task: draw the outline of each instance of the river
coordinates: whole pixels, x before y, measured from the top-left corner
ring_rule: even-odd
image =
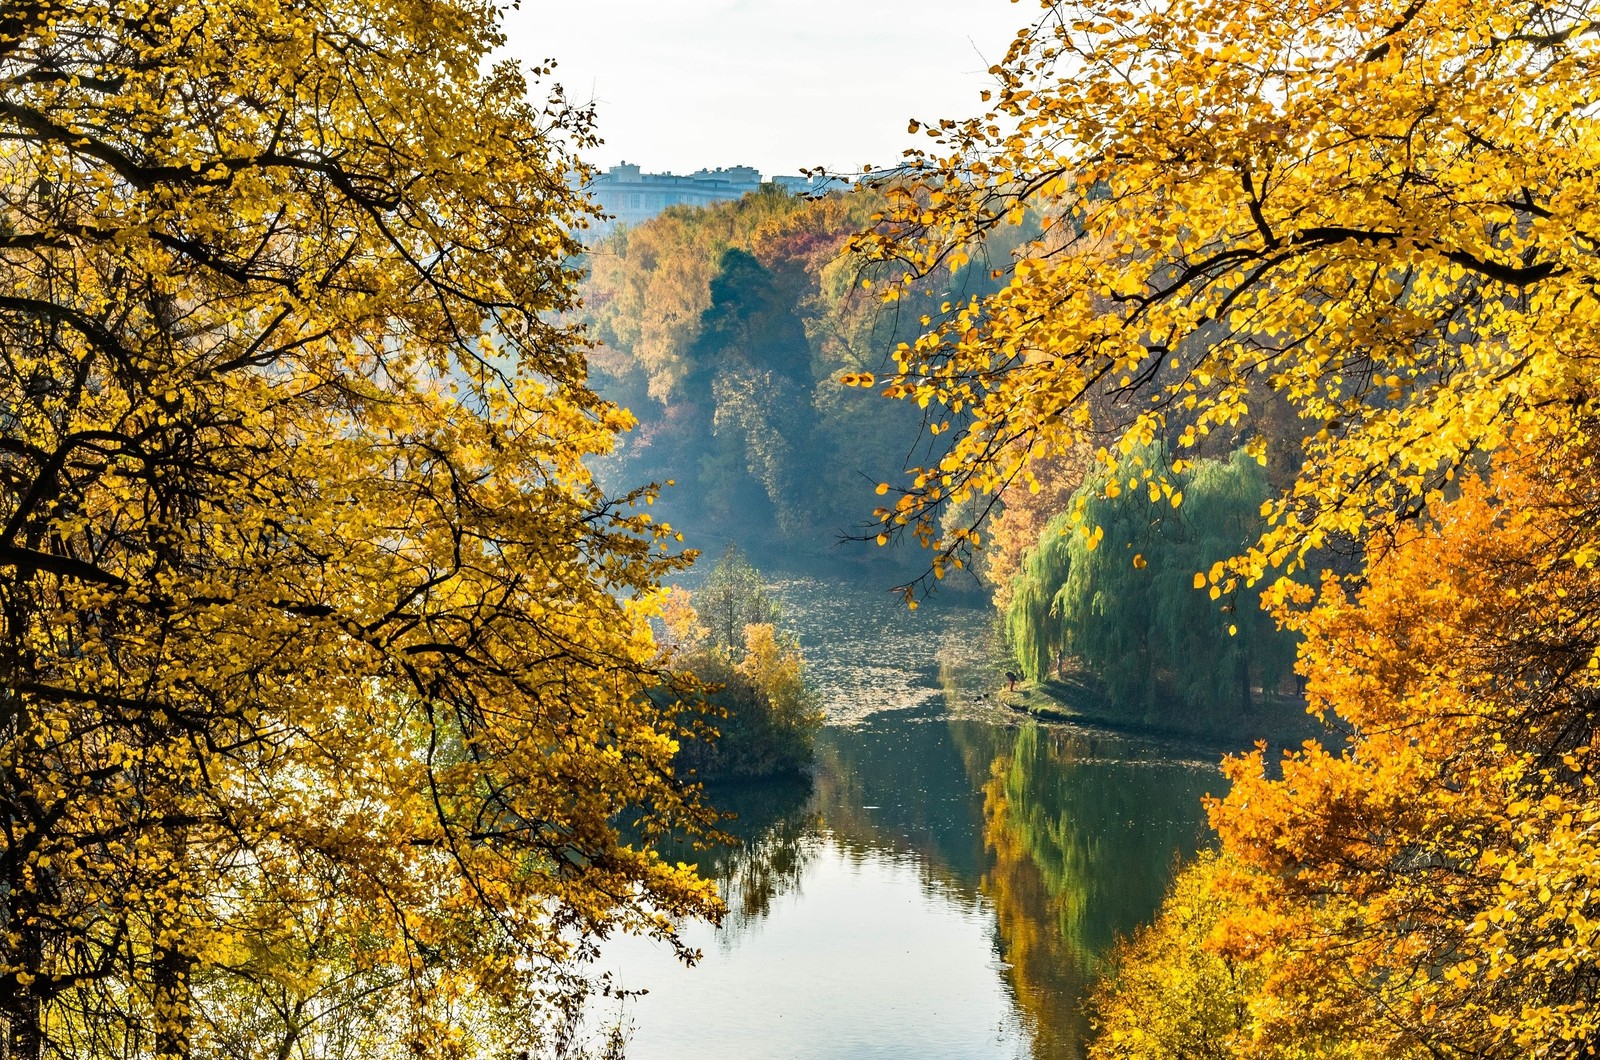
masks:
[[[740,847],[702,856],[701,869],[718,880],[731,910],[723,925],[686,924],[682,937],[704,955],[692,969],[678,965],[665,947],[637,938],[610,941],[601,964],[623,988],[648,990],[609,1013],[627,1028],[629,1060],[723,1057],[968,1060],[1068,1060],[1081,1056],[1089,1026],[1083,1004],[1114,941],[1151,918],[1175,866],[1206,841],[1202,795],[1222,789],[1214,754],[1085,728],[1024,722],[1001,702],[1005,681],[994,668],[989,611],[936,598],[913,613],[890,594],[813,579],[788,579],[772,586],[783,605],[783,624],[799,635],[828,714],[811,783],[768,785],[716,793],[715,802],[736,813]]]

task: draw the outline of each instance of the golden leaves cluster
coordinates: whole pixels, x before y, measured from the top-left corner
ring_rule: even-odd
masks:
[[[1298,480],[1272,508],[1273,531],[1224,577],[1251,576],[1417,504],[1441,489],[1474,454],[1503,443],[1513,430],[1558,431],[1552,408],[1593,400],[1600,199],[1591,176],[1600,151],[1594,111],[1600,45],[1590,4],[1520,7],[1451,0],[1410,3],[1345,0],[1295,10],[1242,0],[1140,3],[1054,2],[993,71],[1001,85],[986,116],[929,129],[938,145],[908,160],[882,228],[859,238],[860,249],[902,266],[910,286],[977,252],[988,236],[1025,209],[1044,217],[1043,237],[998,265],[1005,286],[991,296],[953,303],[920,339],[903,347],[885,393],[967,413],[938,461],[915,470],[901,503],[879,515],[885,533],[911,531],[946,550],[960,543],[938,532],[937,510],[972,493],[1002,490],[1036,454],[1086,442],[1117,459],[1159,435],[1179,447],[1200,447],[1213,432],[1248,441],[1260,409],[1251,389],[1266,386],[1297,413],[1306,461]]]
[[[491,1016],[564,989],[559,967],[613,927],[669,934],[669,916],[716,909],[709,885],[652,852],[649,837],[700,818],[692,796],[671,777],[674,722],[642,692],[659,682],[649,625],[670,532],[595,489],[582,461],[608,448],[627,417],[587,390],[582,337],[552,320],[571,301],[573,236],[588,208],[574,189],[590,117],[553,90],[536,106],[515,67],[487,63],[499,39],[492,6],[473,2],[297,5],[261,0],[120,4],[45,1],[0,17],[0,483],[0,878],[0,991],[17,1056],[109,1048],[113,1039],[157,1055],[290,1050],[335,1026],[363,1049],[492,1047]]]
[[[1259,753],[1229,763],[1234,790],[1211,811],[1225,847],[1255,874],[1245,888],[1250,949],[1272,954],[1270,1023],[1297,1026],[1319,1018],[1334,1020],[1353,1038],[1458,1056],[1584,1056],[1600,1026],[1589,997],[1599,974],[1600,909],[1593,883],[1600,878],[1595,693],[1600,686],[1600,636],[1594,621],[1600,588],[1593,565],[1578,559],[1596,538],[1593,445],[1551,447],[1542,438],[1502,451],[1494,477],[1464,481],[1459,497],[1432,510],[1433,519],[1374,549],[1366,586],[1352,597],[1330,580],[1319,603],[1299,618],[1308,639],[1302,661],[1313,708],[1337,712],[1353,730],[1347,751],[1309,744],[1281,762],[1281,777],[1271,777]],[[1306,930],[1311,915],[1332,928]]]

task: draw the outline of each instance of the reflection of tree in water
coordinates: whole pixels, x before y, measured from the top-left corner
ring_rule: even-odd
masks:
[[[1019,1005],[1031,1024],[1035,1060],[1065,1060],[1082,1056],[1086,1022],[1081,1006],[1090,978],[1085,974],[1083,956],[1070,938],[1057,929],[1059,899],[1051,893],[1018,830],[1006,825],[1010,807],[1004,792],[1003,776],[998,772],[986,788],[986,836],[994,861],[981,883],[982,892],[993,902],[1003,955],[1009,967],[1009,978]],[[1002,758],[995,763],[997,767],[1008,761]]]
[[[742,844],[717,875],[718,885],[729,910],[723,929],[736,932],[768,916],[775,899],[798,887],[807,860],[821,842],[814,833],[814,815],[794,815],[778,822],[759,838]]]
[[[721,827],[736,841],[731,845],[673,854],[699,863],[702,873],[717,882],[730,909],[723,937],[727,942],[768,915],[774,902],[798,886],[809,859],[829,844],[849,862],[879,857],[890,850],[912,853],[927,889],[973,899],[982,861],[980,777],[995,753],[994,726],[965,722],[970,753],[952,741],[946,723],[909,721],[901,716],[879,724],[847,729],[826,727],[817,737],[812,780],[788,784],[765,783],[711,790],[711,804],[738,816]],[[981,764],[963,762],[963,757],[981,757]]]
[[[1218,785],[1215,774],[1190,768],[1121,759],[1126,747],[1118,741],[1029,725],[1016,732],[1014,746],[994,759],[984,791],[984,835],[992,860],[981,889],[995,904],[1002,950],[1019,1003],[1034,1026],[1037,1060],[1060,1060],[1082,1056],[1087,1024],[1081,1004],[1112,941],[1152,918],[1177,860],[1194,855],[1202,836],[1201,794]]]
[[[1169,753],[1112,736],[1032,725],[1016,730],[980,720],[930,716],[919,708],[875,716],[856,728],[825,728],[817,740],[814,781],[712,790],[710,802],[739,816],[723,825],[736,841],[732,846],[677,853],[717,881],[731,909],[718,945],[730,948],[802,887],[804,873],[831,849],[849,860],[896,858],[917,866],[925,889],[949,900],[971,904],[980,890],[996,916],[996,948],[1018,1011],[1030,1026],[1035,1060],[1079,1060],[1088,1028],[1082,1006],[1112,941],[1152,918],[1177,858],[1192,855],[1204,835],[1200,795],[1222,783],[1215,772],[1171,761]]]
[[[946,721],[929,719],[920,708],[881,716],[864,725],[849,729],[824,729],[817,740],[815,800],[825,830],[847,857],[881,856],[885,852],[911,855],[923,876],[925,889],[950,891],[974,899],[982,866],[981,797]]]
[[[702,873],[716,881],[729,911],[723,925],[729,939],[769,915],[774,901],[798,886],[807,861],[819,843],[816,834],[819,815],[807,807],[812,788],[810,780],[798,779],[790,781],[775,781],[711,791],[710,803],[735,816],[721,825],[733,844],[710,847],[698,855]]]

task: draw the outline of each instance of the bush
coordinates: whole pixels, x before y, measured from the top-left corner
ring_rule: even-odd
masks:
[[[732,547],[713,571],[698,598],[678,589],[667,607],[670,640],[676,649],[675,666],[704,686],[702,706],[711,717],[706,739],[684,741],[677,757],[678,770],[702,780],[733,780],[801,773],[809,767],[815,735],[823,720],[817,693],[805,683],[803,656],[794,637],[779,630],[773,621],[777,613],[754,568]],[[695,603],[703,605],[712,625],[703,624]]]

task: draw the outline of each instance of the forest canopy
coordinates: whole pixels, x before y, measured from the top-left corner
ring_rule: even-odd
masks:
[[[592,363],[594,385],[639,421],[613,456],[595,465],[605,481],[669,481],[657,508],[692,545],[714,552],[733,539],[766,563],[806,557],[813,566],[863,560],[871,550],[834,548],[841,536],[862,536],[878,482],[902,470],[917,448],[920,409],[884,407],[840,380],[882,369],[895,345],[915,337],[923,314],[937,311],[938,298],[911,300],[885,314],[875,293],[860,286],[863,262],[847,252],[850,240],[886,203],[881,193],[869,187],[808,199],[770,185],[739,200],[700,208],[674,207],[645,223],[613,232],[590,249],[576,320],[586,323],[600,344]],[[940,277],[940,293],[988,289],[987,272],[965,268]],[[1018,241],[1020,228],[998,234],[997,244]]]

